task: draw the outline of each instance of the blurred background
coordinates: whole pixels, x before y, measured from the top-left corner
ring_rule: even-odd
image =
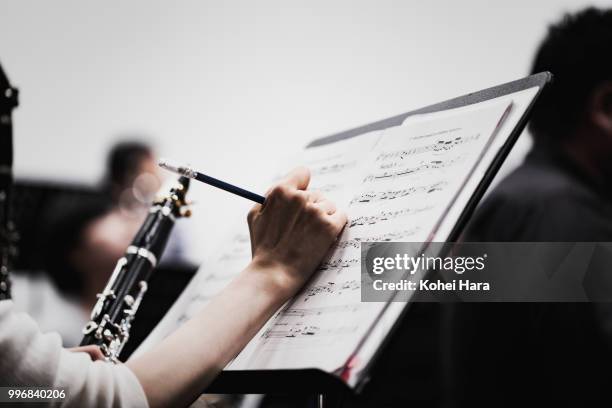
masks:
[[[606,5],[605,1],[553,0],[503,2],[482,0],[448,1],[207,1],[140,1],[101,3],[60,0],[55,1],[5,0],[0,15],[0,59],[12,82],[21,90],[21,105],[15,113],[15,175],[19,179],[95,184],[105,175],[105,156],[113,144],[131,134],[151,144],[158,155],[187,162],[215,176],[262,191],[277,170],[278,156],[295,152],[312,139],[527,75],[535,49],[550,24],[564,13],[590,5]],[[197,202],[185,250],[196,263],[215,250],[210,233],[242,219],[250,203],[203,186],[196,186],[189,194]],[[510,161],[517,162],[529,139],[523,137]]]
[[[185,162],[211,175],[263,193],[278,170],[279,157],[287,157],[316,138],[525,76],[528,72],[534,52],[550,24],[564,14],[591,5],[606,5],[605,1],[555,0],[497,2],[482,0],[412,2],[408,1],[188,1],[174,2],[152,1],[108,2],[5,0],[0,15],[0,59],[14,86],[19,87],[21,104],[14,114],[15,140],[16,211],[22,238],[17,270],[51,270],[53,284],[28,275],[27,283],[16,282],[16,296],[46,329],[59,330],[68,346],[76,343],[92,301],[141,222],[153,192],[166,177],[154,168],[159,155]],[[244,221],[249,202],[199,184],[188,193],[196,203],[192,220],[176,228],[168,257],[184,267],[186,282],[200,262],[215,250],[217,237],[230,225]],[[530,138],[522,136],[500,176],[518,164],[529,147]],[[69,305],[54,304],[57,290],[71,299]],[[173,299],[169,297],[159,308],[161,314]],[[106,257],[92,264],[95,256]]]

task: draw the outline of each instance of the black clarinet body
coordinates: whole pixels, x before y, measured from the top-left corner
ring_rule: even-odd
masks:
[[[81,345],[98,345],[108,361],[118,362],[118,358],[129,337],[130,328],[147,289],[149,280],[164,250],[170,234],[177,218],[190,215],[186,205],[185,198],[189,185],[189,179],[181,176],[177,183],[170,191],[168,195],[154,202],[146,218],[123,257],[119,259],[104,290],[97,295],[98,299],[91,313],[91,319],[82,330],[84,335]]]
[[[12,123],[12,110],[18,106],[18,91],[11,86],[1,66],[0,67],[0,300],[10,299],[10,285],[9,272],[11,268],[11,262],[16,253],[16,246],[17,234],[11,218],[11,195],[13,178],[12,171],[13,158]]]

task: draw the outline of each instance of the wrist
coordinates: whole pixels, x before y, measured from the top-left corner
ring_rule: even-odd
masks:
[[[290,267],[282,263],[265,259],[261,257],[255,256],[245,270],[245,274],[260,291],[278,299],[282,303],[292,297],[299,288],[299,284],[293,277],[295,276]]]

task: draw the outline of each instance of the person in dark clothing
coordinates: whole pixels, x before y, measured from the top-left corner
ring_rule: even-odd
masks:
[[[465,235],[465,241],[484,242],[612,242],[612,53],[612,10],[588,9],[568,16],[552,27],[538,50],[532,72],[551,71],[555,79],[535,108],[530,125],[534,146],[523,163],[494,189],[477,212]],[[456,406],[483,404],[509,405],[519,402],[525,403],[575,400],[585,405],[612,401],[607,385],[610,379],[612,333],[606,331],[612,320],[611,305],[590,303],[474,303],[448,305],[448,341],[450,381]]]
[[[500,242],[512,241],[561,242],[606,242],[612,240],[612,189],[608,189],[605,183],[599,183],[593,178],[563,150],[551,145],[541,146],[536,143],[522,165],[501,182],[482,205],[471,223],[467,236],[471,241]]]

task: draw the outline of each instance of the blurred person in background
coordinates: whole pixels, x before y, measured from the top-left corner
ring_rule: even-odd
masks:
[[[114,145],[107,156],[106,175],[102,183],[102,190],[111,201],[111,209],[107,217],[91,231],[99,240],[111,236],[113,231],[119,234],[121,245],[125,244],[123,251],[127,247],[144,220],[156,195],[164,182],[160,172],[156,155],[152,147],[148,144],[125,137],[126,141],[120,142]],[[171,234],[167,246],[159,264],[191,264],[185,253],[185,241],[183,237],[186,233],[183,223],[177,223]]]
[[[555,79],[535,107],[530,124],[534,144],[524,162],[495,188],[479,209],[466,234],[466,240],[477,242],[612,242],[612,53],[612,11],[590,8],[565,17],[552,26],[537,52],[531,72],[551,71]],[[600,375],[608,370],[612,361],[612,315],[610,305],[593,303],[555,303],[487,304],[467,303],[453,305],[447,334],[453,358],[451,368],[452,388],[459,405],[471,405],[476,402],[510,404],[518,399],[527,402],[577,399],[584,403],[602,398],[612,401],[608,391],[609,375]]]
[[[106,174],[102,182],[102,187],[115,207],[120,207],[127,211],[138,211],[147,210],[152,198],[161,186],[161,179],[153,150],[151,146],[143,142],[132,140],[116,143],[108,153],[106,161]]]
[[[113,146],[107,155],[105,175],[99,186],[99,194],[83,197],[60,197],[47,205],[48,223],[41,232],[43,245],[45,274],[17,276],[15,280],[16,307],[31,314],[42,328],[59,332],[66,347],[78,345],[82,337],[82,330],[97,299],[96,295],[103,290],[118,259],[122,257],[145,218],[152,202],[162,183],[153,149],[145,143],[136,141],[124,141]],[[159,267],[190,265],[184,254],[181,236],[185,233],[180,222],[175,225]]]

